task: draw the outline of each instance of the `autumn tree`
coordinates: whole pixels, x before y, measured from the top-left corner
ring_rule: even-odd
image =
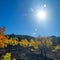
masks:
[[[52,46],[52,43],[51,38],[47,37],[43,37],[42,40],[42,49],[45,56],[46,56],[47,50],[48,48],[49,50]]]
[[[5,29],[5,27],[1,27],[3,28],[0,27],[0,46],[2,48],[7,47],[8,42],[8,38],[4,35]]]
[[[28,47],[29,45],[29,43],[27,39],[22,39],[19,43],[20,46],[24,47]]]
[[[41,38],[40,35],[37,37],[36,37],[35,41],[39,48],[42,46]]]
[[[8,41],[10,46],[11,45],[14,46],[18,44],[18,40],[15,36],[14,38],[10,38]]]
[[[1,57],[3,58],[1,59],[6,60],[11,60],[11,53],[7,53]]]
[[[34,48],[37,49],[38,47],[38,46],[34,40],[32,38],[29,43],[29,46]]]
[[[60,45],[58,43],[55,48],[55,50],[60,50]]]
[[[11,53],[9,53],[7,52],[6,54],[2,56],[2,60],[16,60],[16,58],[11,58]]]

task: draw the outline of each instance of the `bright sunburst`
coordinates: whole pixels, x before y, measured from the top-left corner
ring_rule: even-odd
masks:
[[[42,10],[37,12],[37,17],[42,20],[44,20],[46,17],[46,12]]]

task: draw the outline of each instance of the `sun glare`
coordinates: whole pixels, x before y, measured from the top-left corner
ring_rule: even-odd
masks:
[[[37,17],[42,20],[44,20],[46,17],[46,12],[42,10],[43,11],[38,11],[37,13]]]

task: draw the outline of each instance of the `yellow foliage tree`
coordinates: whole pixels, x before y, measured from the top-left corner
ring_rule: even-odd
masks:
[[[14,60],[16,60],[16,58],[11,59]]]
[[[28,47],[29,43],[27,39],[24,39],[19,42],[20,46],[27,47]]]
[[[52,48],[52,43],[51,38],[47,37],[43,37],[41,43],[42,41],[42,46],[41,55],[43,51],[44,54],[42,54],[46,56],[48,47],[49,49]]]
[[[38,46],[37,42],[32,39],[31,38],[29,45],[29,46],[34,48],[37,49],[38,47]]]
[[[43,46],[42,45],[41,41],[36,40],[36,44],[39,46]]]
[[[9,41],[8,39],[9,44],[14,46],[18,44],[18,41],[15,39],[10,38]]]
[[[55,49],[58,50],[60,50],[60,45],[56,45]]]
[[[6,53],[6,54],[2,56],[3,60],[11,60],[11,53]]]
[[[52,45],[52,43],[51,38],[46,38],[46,37],[42,39],[42,45],[46,47],[46,48],[50,48]]]

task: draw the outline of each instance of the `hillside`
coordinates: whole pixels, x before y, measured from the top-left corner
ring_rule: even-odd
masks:
[[[5,35],[10,37],[8,38],[12,38],[15,37],[19,39],[17,40],[27,39],[28,40],[35,39],[35,37],[26,35],[18,35],[10,34]]]
[[[30,39],[34,39],[37,38],[32,36],[26,35],[19,35],[9,34],[5,36],[9,36],[9,38],[13,37],[17,37],[19,41],[23,39],[32,40]],[[60,44],[60,36],[56,37],[57,36],[47,36],[50,37],[52,39],[53,45]]]

